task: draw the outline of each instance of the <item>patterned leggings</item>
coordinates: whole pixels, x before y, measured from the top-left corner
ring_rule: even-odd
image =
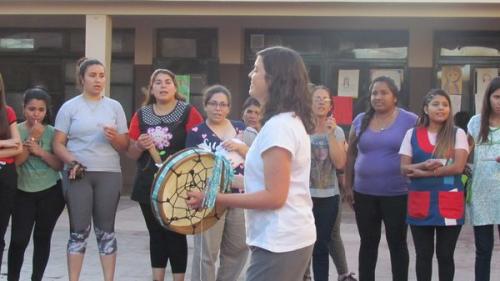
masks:
[[[70,224],[70,236],[67,249],[69,254],[84,254],[86,249],[87,239],[90,233],[91,221],[93,221],[99,251],[101,255],[111,255],[115,253],[117,249],[117,244],[114,230],[115,218],[122,185],[122,177],[120,172],[87,172],[84,178],[76,181],[69,181],[65,176],[64,181],[65,196],[68,208]]]

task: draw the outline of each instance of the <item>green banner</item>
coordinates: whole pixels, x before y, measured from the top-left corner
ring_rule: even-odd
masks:
[[[190,75],[176,75],[176,79],[178,87],[177,90],[179,94],[186,98],[186,102],[189,103],[190,99]]]

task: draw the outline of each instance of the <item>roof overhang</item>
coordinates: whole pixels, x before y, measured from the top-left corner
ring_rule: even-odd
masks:
[[[234,1],[216,0],[186,0],[182,1],[164,0],[146,0],[138,1],[116,0],[43,0],[36,1],[20,0],[0,0],[0,14],[7,15],[79,15],[94,14],[117,15],[175,15],[198,16],[284,16],[375,17],[395,17],[472,18],[495,18],[500,17],[500,0],[432,0],[384,0],[380,1],[368,0],[310,0],[306,1],[278,0],[269,1],[261,0],[238,0]]]

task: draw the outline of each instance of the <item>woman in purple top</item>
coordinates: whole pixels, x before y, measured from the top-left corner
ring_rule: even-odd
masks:
[[[378,252],[378,247],[381,236],[381,223],[384,222],[391,259],[393,281],[403,281],[408,280],[408,271],[409,257],[406,239],[407,235],[406,214],[408,181],[401,175],[399,165],[400,157],[398,153],[402,141],[407,130],[415,125],[417,116],[396,106],[398,90],[393,80],[387,77],[377,77],[370,86],[370,106],[367,112],[359,114],[354,120],[349,136],[349,145],[345,178],[346,201],[353,205],[361,243],[359,253],[359,275],[360,281],[375,280],[375,269]]]

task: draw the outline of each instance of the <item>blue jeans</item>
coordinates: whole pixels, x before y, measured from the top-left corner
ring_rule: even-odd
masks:
[[[313,263],[314,280],[317,281],[329,280],[329,254],[328,245],[330,241],[332,230],[338,213],[339,195],[323,198],[312,198],[313,202],[313,213],[315,218],[315,222],[317,234],[317,238],[313,250]]]
[[[490,274],[491,260],[494,243],[494,225],[484,225],[482,226],[474,226],[474,232],[476,252],[475,265],[475,281],[490,281]],[[499,236],[500,234],[500,225],[498,225]]]

